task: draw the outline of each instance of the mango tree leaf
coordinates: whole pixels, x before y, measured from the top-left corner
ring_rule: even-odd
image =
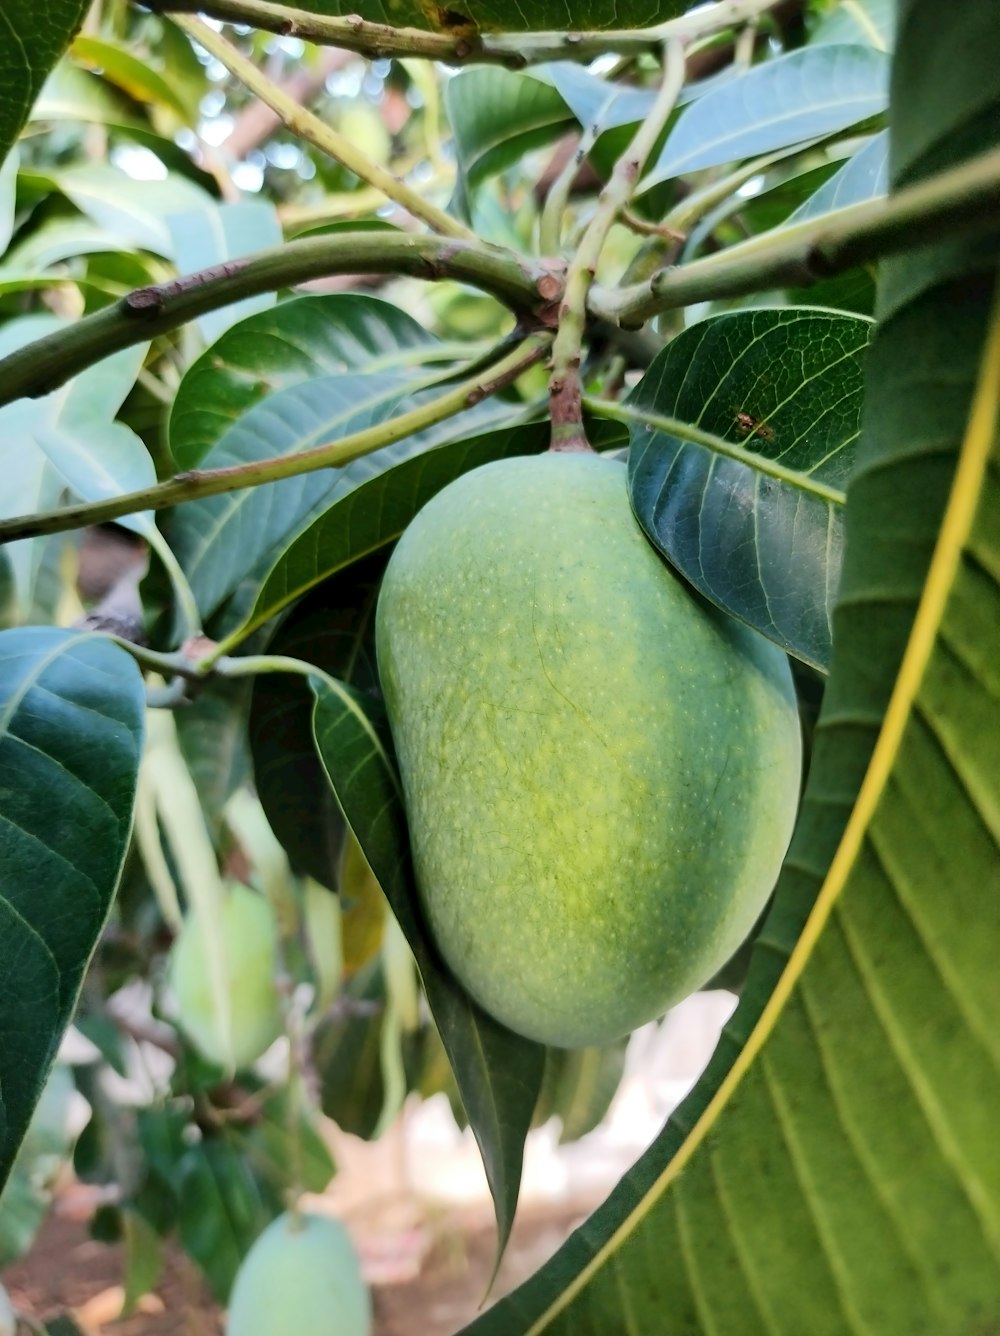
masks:
[[[170,112],[185,125],[189,119],[189,108],[172,83],[170,78],[154,68],[129,48],[115,41],[88,33],[77,35],[71,44],[70,55],[79,64],[100,72],[105,80],[120,89],[136,102],[152,105]]]
[[[1000,985],[991,947],[1000,928],[996,880],[1000,775],[991,751],[1000,723],[1000,682],[991,643],[1000,607],[1000,502],[995,482],[1000,461],[1000,336],[995,233],[974,247],[942,243],[882,264],[881,288],[898,299],[875,338],[869,359],[863,450],[849,490],[847,545],[833,661],[800,821],[740,1003],[701,1082],[609,1200],[536,1277],[467,1330],[481,1336],[518,1331],[562,1333],[653,1328],[665,1311],[678,1331],[759,1333],[931,1332],[954,1336],[987,1330],[1000,1306],[1000,1171],[990,1110],[1000,1102],[1000,1064],[995,1027]],[[1000,10],[965,10],[949,51],[935,44],[941,9],[933,0],[902,0],[893,102],[894,179],[917,179],[997,144],[1000,79],[993,53],[1000,36]],[[932,73],[946,82],[932,110],[919,97]],[[990,105],[969,135],[972,113]]]
[[[533,1121],[537,1127],[552,1117],[560,1118],[560,1144],[579,1139],[597,1127],[607,1112],[620,1084],[625,1066],[627,1039],[607,1046],[576,1049],[547,1049],[545,1073]]]
[[[315,694],[314,731],[317,749],[342,810],[392,908],[415,957],[431,1011],[452,1066],[463,1102],[481,1152],[497,1215],[499,1258],[509,1237],[519,1188],[524,1142],[542,1080],[545,1049],[512,1033],[479,1009],[439,961],[418,912],[404,808],[387,725],[379,704],[332,679],[316,677],[310,680]]]
[[[289,544],[267,574],[255,602],[242,625],[227,640],[227,646],[234,645],[318,583],[372,552],[388,550],[422,506],[447,484],[464,472],[496,459],[542,451],[548,447],[548,427],[544,424],[529,424],[450,442],[394,465],[336,501]]]
[[[862,45],[834,45],[805,48],[755,66],[744,75],[709,92],[686,109],[672,131],[654,167],[643,181],[643,188],[684,173],[752,157],[842,131],[885,110],[888,91],[889,60],[884,53]]]
[[[0,1185],[6,1178],[76,1002],[83,975],[110,907],[130,835],[137,772],[143,733],[143,687],[135,661],[107,640],[54,628],[29,628],[0,632],[0,916],[0,975],[4,982],[0,1014]]]
[[[203,1269],[218,1300],[225,1303],[240,1263],[256,1238],[281,1209],[281,1193],[268,1191],[253,1171],[243,1146],[234,1136],[204,1140],[188,1150],[174,1170],[179,1202],[178,1221],[181,1239],[187,1252]]]
[[[282,243],[283,235],[273,204],[262,200],[248,200],[232,203],[210,204],[205,207],[171,214],[167,221],[173,244],[172,254],[179,275],[190,274]],[[239,321],[275,305],[275,293],[261,293],[199,317],[196,323],[204,341],[210,343]]]
[[[788,217],[787,222],[793,224],[810,220],[837,209],[880,197],[888,190],[888,131],[875,135],[845,163],[807,200]]]
[[[550,84],[532,76],[490,66],[459,72],[445,86],[445,106],[454,137],[458,170],[453,207],[465,217],[470,217],[472,196],[483,181],[522,160],[526,153],[555,139],[573,120],[560,93]]]
[[[304,682],[292,674],[260,674],[254,681],[248,728],[257,792],[271,826],[297,871],[304,872],[331,890],[339,890],[345,830],[344,821],[315,750],[312,729],[313,696]],[[268,653],[301,659],[365,692],[378,694],[379,688],[374,649],[374,615],[377,592],[389,551],[388,547],[361,560],[323,583],[298,603],[282,621],[268,644]]]
[[[367,374],[399,369],[407,351],[435,346],[437,341],[417,321],[392,304],[360,293],[300,297],[241,321],[229,329],[188,368],[176,393],[169,420],[170,447],[179,470],[195,468],[228,427],[267,394],[320,376],[360,371]]]
[[[262,486],[189,502],[173,510],[165,528],[170,542],[186,573],[204,618],[212,616],[226,599],[236,595],[215,628],[218,634],[241,619],[246,606],[257,594],[261,578],[288,541],[321,512],[363,482],[407,458],[444,441],[511,416],[510,406],[491,398],[446,420],[334,470],[318,470]],[[401,410],[442,392],[433,388],[411,396],[412,381],[400,374],[323,376],[277,392],[255,406],[227,431],[203,461],[206,467],[222,467],[301,452],[379,423]]]
[[[337,1013],[317,1025],[312,1044],[312,1056],[320,1081],[320,1102],[324,1113],[335,1121],[342,1130],[366,1140],[372,1138],[380,1122],[384,1099],[384,1082],[381,1067],[381,1048],[385,1001],[385,984],[381,958],[377,958],[350,980],[342,995]]]
[[[116,239],[120,248],[138,247],[169,259],[173,257],[174,243],[166,220],[169,214],[204,208],[211,203],[211,196],[187,179],[173,173],[163,180],[135,180],[121,169],[109,163],[91,162],[77,164],[37,174],[39,179],[47,182],[51,189],[61,192],[92,222]]]
[[[828,43],[863,43],[883,51],[891,51],[894,44],[897,0],[841,0],[820,21],[810,39],[813,44]]]
[[[662,350],[625,403],[634,414],[629,462],[630,495],[635,513],[650,539],[702,594],[806,662],[826,670],[831,644],[830,619],[841,567],[843,498],[860,429],[863,359],[872,329],[870,320],[804,308],[766,308],[711,317],[685,330]],[[723,442],[737,443],[742,458],[724,457],[656,423],[656,417],[686,422]],[[778,473],[758,471],[776,465]]]
[[[89,0],[43,0],[36,4],[29,0],[5,0],[0,16],[0,163],[5,158],[21,129],[49,71],[53,67],[80,26],[89,6]]]
[[[592,71],[572,62],[558,62],[542,67],[541,71],[547,75],[580,125],[588,129],[597,125],[603,130],[636,124],[646,118],[652,108],[656,95],[655,90],[611,83]]]

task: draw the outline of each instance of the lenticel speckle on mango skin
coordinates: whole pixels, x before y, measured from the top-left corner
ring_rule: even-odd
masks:
[[[572,1047],[608,1042],[656,1016],[707,981],[725,963],[755,922],[774,884],[795,820],[801,765],[799,722],[787,659],[778,649],[697,598],[650,547],[630,510],[623,465],[586,454],[551,454],[488,464],[455,480],[424,508],[404,534],[388,566],[377,612],[378,662],[403,783],[421,905],[443,958],[474,999],[509,1028],[545,1043]]]

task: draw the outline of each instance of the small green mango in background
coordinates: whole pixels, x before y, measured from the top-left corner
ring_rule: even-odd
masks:
[[[350,1237],[340,1222],[321,1215],[287,1213],[274,1220],[256,1240],[242,1262],[233,1285],[227,1317],[226,1336],[370,1336],[372,1324],[371,1302]]]
[[[185,1033],[206,1059],[222,1067],[239,1069],[251,1066],[270,1046],[282,1031],[282,1013],[275,983],[278,966],[278,927],[275,914],[265,897],[238,882],[227,883],[221,921],[230,1016],[219,1016],[212,986],[206,928],[200,916],[190,911],[171,949],[169,977],[176,1001],[178,1020]]]
[[[483,1008],[514,1031],[546,1044],[571,1047],[607,1043],[657,1016],[711,979],[749,933],[772,889],[791,835],[800,786],[802,738],[786,655],[753,631],[706,604],[655,554],[630,510],[623,465],[589,454],[549,454],[491,463],[458,478],[434,498],[408,527],[389,562],[377,609],[378,665],[401,773],[422,909],[444,961]]]

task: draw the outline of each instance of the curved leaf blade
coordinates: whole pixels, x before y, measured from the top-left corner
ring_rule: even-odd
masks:
[[[270,824],[297,871],[303,871],[330,890],[340,890],[345,829],[344,820],[316,752],[312,728],[313,698],[305,682],[293,674],[269,673],[255,678],[249,718],[249,737],[257,792]],[[288,611],[268,643],[267,653],[300,659],[363,692],[377,696],[379,691],[374,642],[374,617],[377,594],[388,553],[387,548],[353,564],[320,585]]]
[[[0,15],[0,163],[5,158],[26,120],[48,72],[56,63],[82,23],[90,0],[42,0],[41,5],[28,0],[6,0]]]
[[[887,103],[889,62],[884,53],[863,45],[820,45],[789,53],[755,67],[739,78],[710,91],[687,108],[669,137],[654,167],[643,181],[643,189],[684,173],[761,155],[795,144],[836,133],[884,111]]]
[[[219,634],[240,621],[273,562],[292,538],[318,515],[363,483],[402,461],[443,442],[509,418],[519,410],[494,397],[335,469],[315,470],[255,488],[226,493],[183,504],[171,513],[167,528],[170,543],[181,562],[204,618],[211,617],[228,600],[213,629]],[[249,411],[219,442],[207,458],[206,466],[240,465],[267,458],[292,455],[370,427],[442,393],[434,387],[414,392],[409,377],[385,373],[380,375],[327,377],[298,384],[272,395]]]
[[[85,970],[109,910],[128,843],[143,730],[143,687],[138,668],[126,653],[103,638],[49,627],[0,631],[0,976],[4,982],[0,1014],[0,1185],[5,1179],[74,1007]]]
[[[550,84],[531,76],[493,66],[460,72],[445,85],[445,106],[454,137],[458,168],[454,204],[457,211],[469,218],[473,193],[485,179],[506,169],[533,149],[552,141],[572,122],[572,117],[559,91]]]
[[[317,377],[363,371],[367,374],[398,370],[407,351],[434,346],[437,342],[417,321],[390,303],[360,293],[299,297],[243,320],[229,329],[187,369],[173,402],[168,427],[171,450],[179,469],[195,468],[226,430],[264,396]]]
[[[508,1241],[518,1195],[524,1144],[544,1073],[545,1049],[510,1032],[478,1008],[440,963],[418,912],[401,790],[395,767],[387,724],[379,706],[340,682],[317,677],[310,680],[316,697],[313,722],[316,746],[342,810],[392,908],[415,957],[430,1008],[453,1069],[468,1117],[480,1148],[495,1207],[498,1230],[498,1261]]]
[[[634,511],[651,541],[701,593],[800,658],[825,671],[831,648],[831,613],[839,579],[842,545],[842,495],[852,468],[861,419],[863,359],[872,327],[864,318],[805,308],[766,308],[711,317],[687,329],[663,349],[625,403],[637,415],[630,428],[629,487]],[[655,425],[663,417],[690,424],[713,437],[739,445],[746,461],[724,457]],[[784,471],[784,477],[757,471],[770,463]]]
[[[878,198],[886,194],[888,189],[888,132],[884,131],[874,136],[845,163],[807,200],[789,216],[786,222],[790,225],[814,219],[822,215],[844,207]]]

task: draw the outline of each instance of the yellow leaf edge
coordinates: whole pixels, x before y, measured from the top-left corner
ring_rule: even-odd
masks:
[[[1000,299],[995,303],[971,409],[950,494],[907,645],[870,762],[842,838],[812,910],[786,966],[747,1041],[717,1091],[666,1168],[600,1250],[527,1331],[525,1336],[536,1336],[570,1304],[684,1170],[761,1051],[801,975],[856,862],[868,828],[888,780],[926,670],[975,517],[995,435],[1000,425]]]

